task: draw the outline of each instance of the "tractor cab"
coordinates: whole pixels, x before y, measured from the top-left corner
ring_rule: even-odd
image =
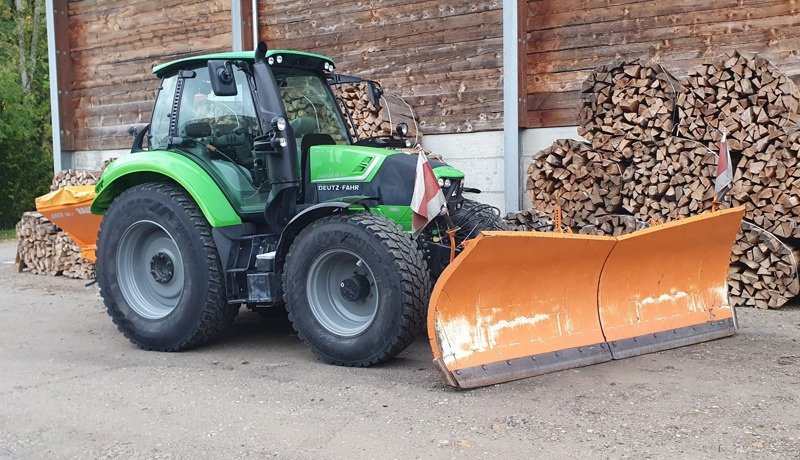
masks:
[[[146,149],[171,151],[190,157],[212,177],[238,212],[253,220],[271,219],[264,216],[265,207],[282,193],[294,195],[281,198],[283,203],[298,201],[301,208],[315,202],[302,201],[318,191],[310,184],[313,172],[325,173],[327,180],[334,177],[319,161],[314,169],[311,164],[311,148],[315,146],[348,146],[382,148],[374,152],[362,149],[337,151],[336,158],[326,157],[325,162],[363,164],[395,152],[385,148],[411,147],[411,141],[404,138],[409,125],[400,122],[397,138],[391,134],[363,139],[356,138],[354,117],[333,91],[344,85],[364,85],[374,106],[379,106],[383,91],[377,83],[353,77],[334,74],[334,63],[324,56],[302,52],[281,50],[262,50],[262,54],[249,52],[222,53],[177,60],[154,68],[154,73],[162,79],[149,129],[136,134],[132,152]],[[276,219],[285,223],[297,210],[283,210]]]
[[[350,141],[344,121],[325,79],[334,66],[326,57],[306,53],[273,50],[266,53],[261,65],[271,67],[271,74],[259,77],[253,53],[225,53],[178,60],[156,67],[153,72],[162,79],[148,133],[139,133],[133,147],[134,151],[141,150],[145,134],[150,150],[175,151],[192,157],[223,189],[230,200],[242,214],[262,214],[276,181],[299,180],[303,138],[311,133],[318,142],[347,145]],[[313,110],[296,110],[298,100],[310,103]],[[270,178],[270,166],[277,167],[275,173],[288,175],[292,177]],[[258,90],[271,96],[258,100]],[[293,155],[282,158],[284,151]]]

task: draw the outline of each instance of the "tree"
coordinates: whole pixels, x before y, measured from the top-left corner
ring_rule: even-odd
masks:
[[[0,70],[0,228],[11,228],[23,212],[33,209],[35,197],[47,192],[49,183],[52,178],[52,158],[46,38],[40,31],[44,20],[42,0],[5,0],[0,5],[0,58],[5,65]]]
[[[19,64],[19,68],[23,90],[30,93],[31,81],[35,75],[37,60],[37,52],[40,44],[39,41],[42,18],[42,4],[43,0],[15,0],[15,17],[17,29]],[[30,27],[27,26],[30,21]]]

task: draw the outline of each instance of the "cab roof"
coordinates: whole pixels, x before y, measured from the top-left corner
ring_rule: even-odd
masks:
[[[183,58],[155,66],[152,71],[155,74],[160,77],[174,70],[185,68],[187,65],[195,63],[202,63],[209,60],[255,60],[254,51],[241,51],[239,52],[228,52],[207,54]],[[299,51],[287,50],[269,50],[267,53],[267,58],[279,55],[292,56],[306,60],[310,58],[313,60],[318,60],[334,64],[331,58],[321,55]]]

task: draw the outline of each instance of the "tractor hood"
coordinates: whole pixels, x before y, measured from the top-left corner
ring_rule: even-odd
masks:
[[[417,160],[415,155],[405,153],[390,149],[350,145],[320,145],[311,147],[309,152],[310,168],[310,178],[312,183],[340,182],[371,182],[379,171],[385,166],[394,169],[398,168],[406,172],[412,184]],[[436,178],[449,179],[464,179],[464,173],[440,161],[430,160]]]

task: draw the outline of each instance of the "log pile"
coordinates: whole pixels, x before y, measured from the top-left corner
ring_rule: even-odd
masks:
[[[561,206],[563,225],[573,227],[586,223],[590,218],[617,212],[622,202],[621,195],[623,169],[620,163],[597,151],[588,144],[572,140],[558,140],[550,147],[538,153],[533,159],[528,169],[526,187],[534,208],[552,217],[556,205]]]
[[[695,215],[710,209],[713,201],[717,156],[700,143],[671,136],[665,140],[637,150],[631,165],[626,169],[623,177],[622,206],[628,213],[643,221],[655,220],[666,221]]]
[[[355,139],[363,139],[381,136],[391,136],[392,128],[387,116],[385,107],[377,108],[372,104],[368,95],[366,83],[357,83],[355,84],[339,84],[332,87],[343,114],[349,113],[351,117],[345,116],[345,121],[349,128],[351,136]]]
[[[767,141],[762,148],[746,150],[739,164],[735,177],[736,187],[731,193],[734,204],[746,205],[748,218],[754,223],[779,237],[786,238],[800,238],[800,229],[798,225],[800,221],[800,130],[789,127]]]
[[[800,283],[797,265],[800,255],[800,251],[794,250],[771,233],[756,225],[745,221],[742,225],[733,248],[728,280],[730,299],[734,305],[762,308],[780,308],[800,293]]]
[[[39,213],[33,212],[25,212],[16,227],[19,243],[17,253],[17,269],[21,271],[27,269],[32,273],[53,276],[63,275],[70,278],[81,279],[89,279],[94,277],[94,266],[84,258],[79,249],[69,236]]]
[[[504,218],[510,229],[516,231],[531,231],[548,232],[554,230],[554,223],[551,217],[543,212],[532,209],[509,213]]]
[[[679,119],[678,135],[701,142],[715,150],[724,128],[729,134],[729,145],[735,163],[741,153],[786,127],[797,125],[800,115],[800,91],[788,77],[763,58],[755,56],[747,56],[735,51],[702,65],[699,69],[687,75],[681,82],[681,91],[676,99]]]
[[[797,251],[800,241],[800,92],[793,82],[763,58],[732,52],[699,67],[678,83],[661,66],[637,62],[619,63],[598,68],[584,83],[579,132],[592,145],[573,140],[561,140],[534,155],[527,174],[526,188],[535,209],[549,216],[560,206],[564,224],[578,233],[616,235],[636,230],[643,222],[675,220],[711,209],[714,193],[718,146],[723,131],[727,131],[735,173],[728,201],[720,206],[745,205],[747,222],[737,240],[730,272],[731,298],[734,304],[777,309],[799,294]],[[524,223],[509,215],[513,228],[524,228]]]
[[[55,174],[52,182],[50,188],[51,191],[57,190],[64,187],[71,186],[94,185],[96,184],[103,170],[95,170],[67,169],[59,172]],[[104,167],[109,163],[104,163]]]
[[[632,153],[630,147],[633,142],[659,141],[671,136],[674,125],[674,102],[679,84],[676,79],[660,65],[635,61],[628,63],[624,62],[603,66],[593,71],[584,83],[582,89],[583,97],[579,115],[580,125],[578,134],[590,141],[593,147],[602,151],[618,152],[627,157]]]
[[[618,214],[612,214],[591,219],[588,224],[584,225],[578,229],[577,233],[582,234],[606,236],[618,236],[646,228],[650,226],[648,222],[642,221],[630,215]]]

